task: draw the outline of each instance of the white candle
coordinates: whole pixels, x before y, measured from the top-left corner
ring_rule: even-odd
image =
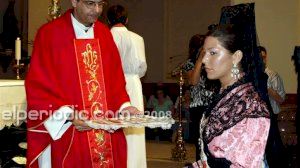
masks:
[[[21,41],[19,37],[15,40],[15,58],[17,61],[21,60]]]

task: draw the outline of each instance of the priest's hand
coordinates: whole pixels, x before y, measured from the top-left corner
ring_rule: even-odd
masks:
[[[69,121],[73,122],[72,123],[78,131],[87,131],[92,129],[92,128],[88,126],[85,122],[84,118],[80,115],[77,113],[75,112],[69,116]]]
[[[136,116],[141,115],[144,113],[136,108],[137,107],[131,106],[127,106],[129,107],[126,107],[123,109],[122,110],[120,113],[121,115],[125,116],[125,117],[129,115],[130,116]]]
[[[75,127],[78,131],[88,131],[92,129],[92,128],[87,125],[84,120],[76,119],[75,118],[72,122]]]

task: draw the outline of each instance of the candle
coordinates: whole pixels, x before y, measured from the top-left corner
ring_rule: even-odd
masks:
[[[15,40],[15,58],[17,61],[18,63],[20,59],[21,61],[21,41],[19,37]]]

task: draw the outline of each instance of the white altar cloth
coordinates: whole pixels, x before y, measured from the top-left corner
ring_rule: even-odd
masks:
[[[13,126],[11,125],[19,126],[26,118],[26,96],[24,84],[24,80],[7,80],[1,79],[0,82],[0,130],[1,130],[6,126]]]

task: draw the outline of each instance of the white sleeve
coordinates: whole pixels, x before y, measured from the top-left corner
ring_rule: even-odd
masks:
[[[65,123],[70,115],[71,114],[72,114],[74,110],[68,106],[62,106],[52,115],[45,121],[44,125],[46,129],[52,138],[53,140],[57,140],[61,138],[61,137],[67,130],[72,124],[73,123],[69,122]]]
[[[52,168],[51,159],[51,145],[48,145],[47,147],[42,153],[39,157],[38,160],[38,164],[40,168]]]
[[[143,38],[140,38],[137,44],[136,49],[137,47],[137,52],[139,63],[139,76],[140,78],[144,76],[146,72],[147,68],[147,66],[145,54],[145,49],[144,42]]]
[[[116,32],[112,30],[111,29],[111,33],[113,37],[115,43],[117,47],[119,52],[120,52],[121,47],[122,49],[121,44],[121,36]]]

